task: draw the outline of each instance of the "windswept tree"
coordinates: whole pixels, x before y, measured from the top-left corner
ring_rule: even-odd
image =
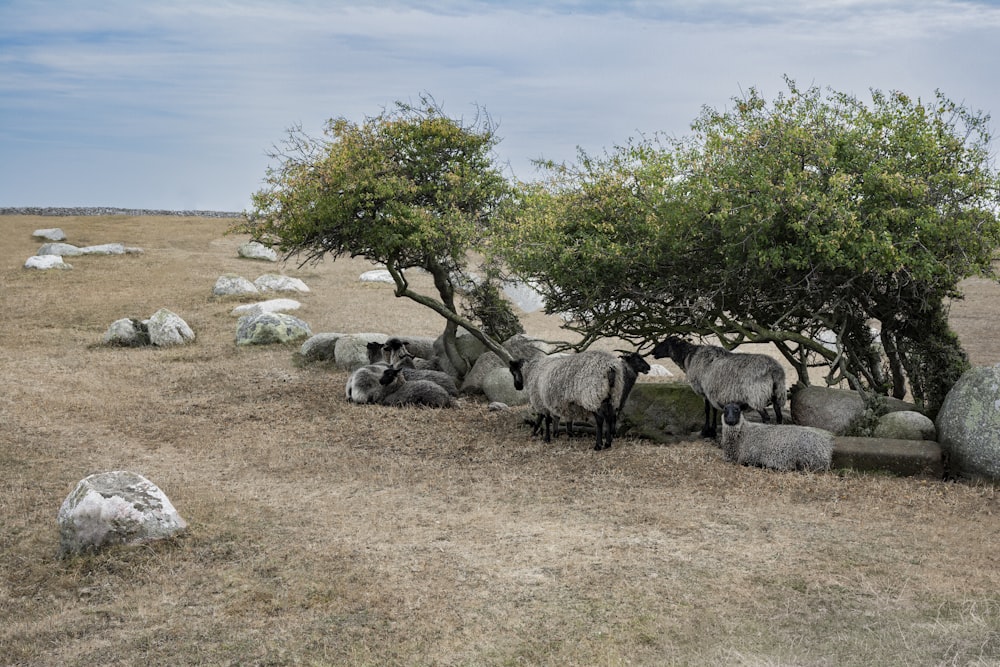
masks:
[[[253,208],[237,229],[292,256],[303,256],[303,263],[344,256],[363,257],[386,267],[396,284],[396,296],[409,298],[445,316],[445,350],[458,369],[464,373],[463,362],[454,350],[455,334],[461,325],[495,351],[500,346],[459,310],[457,289],[470,280],[466,270],[470,251],[480,249],[494,218],[510,198],[511,186],[493,162],[493,150],[498,140],[492,120],[481,110],[470,122],[447,117],[430,97],[422,96],[417,105],[399,102],[391,109],[357,124],[343,117],[328,121],[322,138],[311,138],[298,127],[291,130],[283,148],[270,156],[281,163],[267,171],[266,187],[253,195]],[[407,269],[422,268],[432,275],[437,296],[419,293],[409,285]]]
[[[972,275],[991,276],[1000,237],[1000,182],[991,162],[988,116],[972,112],[940,95],[926,103],[899,93],[873,92],[870,106],[847,94],[799,88],[789,79],[787,92],[769,104],[753,88],[728,111],[705,110],[693,125],[694,135],[680,140],[640,140],[595,158],[582,153],[576,165],[549,165],[549,180],[524,188],[522,212],[515,223],[507,224],[499,252],[515,274],[540,286],[551,311],[571,314],[570,326],[588,338],[618,335],[643,346],[667,333],[717,336],[728,348],[749,342],[771,342],[796,367],[800,381],[808,385],[810,365],[827,365],[830,383],[845,379],[856,388],[901,397],[908,391],[933,412],[968,362],[947,321],[948,302],[960,297],[959,282]]]

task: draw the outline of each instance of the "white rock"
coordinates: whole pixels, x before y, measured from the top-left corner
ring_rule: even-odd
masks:
[[[105,244],[93,245],[79,248],[80,254],[93,255],[116,255],[125,254],[126,250],[124,245],[121,243],[109,243]]]
[[[28,258],[23,268],[28,268],[44,270],[51,269],[73,269],[72,265],[64,262],[62,256],[56,255],[37,255]]]
[[[372,342],[385,343],[389,336],[381,333],[359,333],[340,336],[335,343],[335,362],[338,367],[352,371],[368,364],[367,343]]]
[[[647,374],[652,377],[672,377],[673,373],[668,369],[664,366],[659,364],[650,364],[650,370]]]
[[[336,342],[345,334],[325,332],[313,335],[304,342],[300,349],[300,354],[306,361],[331,361],[336,359]]]
[[[251,241],[241,245],[238,250],[238,255],[244,258],[269,261],[273,262],[277,262],[277,254],[275,250],[260,243],[255,241]]]
[[[38,255],[77,256],[83,254],[80,248],[74,245],[63,243],[47,243],[42,245],[36,253]]]
[[[174,313],[162,307],[145,323],[148,328],[150,343],[159,346],[181,345],[195,340],[195,334],[184,320]]]
[[[281,312],[298,309],[302,306],[300,302],[292,299],[287,299],[279,298],[248,304],[241,305],[234,308],[231,312],[232,315],[239,316],[249,314],[252,312]]]
[[[105,345],[113,345],[131,347],[149,345],[150,341],[148,329],[142,322],[131,318],[123,318],[113,322],[103,336],[102,341]]]
[[[369,270],[361,274],[359,280],[363,282],[380,282],[393,284],[394,281],[389,271],[384,269]]]
[[[254,281],[254,285],[262,292],[273,291],[282,291],[309,292],[309,289],[303,281],[297,278],[276,274],[263,274]]]
[[[259,293],[257,286],[246,278],[235,274],[226,274],[218,278],[213,289],[213,295],[218,296],[227,296],[253,294]]]
[[[503,293],[520,308],[523,312],[527,313],[534,312],[543,308],[545,304],[543,296],[529,284],[521,282],[510,282],[503,285]]]
[[[58,228],[48,228],[46,229],[38,229],[33,232],[32,236],[36,238],[41,238],[55,242],[65,241],[67,237],[62,229]]]
[[[184,531],[187,526],[163,491],[147,479],[135,473],[127,471],[115,471],[91,475],[81,481],[62,503],[57,516],[60,535],[60,552],[64,555],[76,554],[115,544],[137,544],[170,537]]]

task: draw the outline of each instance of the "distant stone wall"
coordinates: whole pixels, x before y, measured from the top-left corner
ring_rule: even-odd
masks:
[[[221,218],[242,218],[242,212],[191,210],[177,211],[171,210],[131,209],[107,207],[77,207],[73,208],[57,207],[0,207],[0,215],[64,216],[101,216],[116,215],[139,216],[171,216]]]

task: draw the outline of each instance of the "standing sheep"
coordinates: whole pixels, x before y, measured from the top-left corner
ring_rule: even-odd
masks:
[[[384,393],[379,402],[388,406],[420,405],[432,407],[454,407],[454,401],[447,391],[439,385],[428,380],[407,380],[402,368],[386,367],[379,381]]]
[[[776,360],[764,354],[736,354],[717,346],[691,344],[677,337],[671,336],[656,345],[653,350],[654,358],[668,357],[683,370],[693,390],[705,399],[705,422],[701,432],[702,437],[715,437],[719,411],[725,404],[736,403],[742,407],[757,410],[765,422],[770,420],[765,408],[773,404],[777,423],[782,423],[782,406],[786,403],[787,391],[784,370]]]
[[[741,406],[735,402],[724,405],[721,444],[726,459],[743,465],[756,466],[785,471],[798,470],[822,471],[830,469],[833,449],[833,435],[821,429],[794,425],[768,425],[749,422],[743,417]]]
[[[522,390],[529,386],[529,400],[537,393],[533,406],[552,418],[584,420],[592,416],[596,424],[596,437],[595,450],[610,448],[616,428],[618,410],[626,398],[625,362],[609,353],[601,351],[586,351],[573,355],[525,360],[512,360],[509,365],[516,389]]]

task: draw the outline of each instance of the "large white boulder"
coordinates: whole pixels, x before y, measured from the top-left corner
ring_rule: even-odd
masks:
[[[60,242],[45,243],[37,250],[36,255],[78,256],[83,254],[82,250],[78,247],[74,245]]]
[[[38,229],[33,232],[32,237],[44,239],[48,241],[59,242],[65,241],[67,237],[63,230],[59,228],[48,228],[44,229]]]
[[[284,298],[278,298],[237,306],[231,311],[231,315],[241,316],[257,312],[282,312],[292,310],[296,310],[301,307],[301,303],[297,300]]]
[[[881,416],[872,434],[874,438],[905,440],[936,440],[936,429],[933,421],[925,415],[916,411],[896,411]]]
[[[241,345],[253,345],[295,342],[313,336],[308,324],[302,320],[286,313],[275,313],[253,312],[240,318],[237,325],[236,344]]]
[[[364,272],[360,275],[359,280],[362,282],[377,282],[393,284],[394,281],[389,271],[385,269],[375,269]]]
[[[234,274],[224,274],[218,278],[213,288],[213,295],[218,296],[239,296],[251,294],[258,294],[260,291],[256,285],[245,277]]]
[[[948,393],[936,418],[938,440],[948,460],[949,473],[995,481],[1000,480],[1000,365],[991,367],[980,367],[969,370],[958,380]]]
[[[62,256],[58,255],[37,255],[28,258],[23,268],[43,270],[54,269],[73,269],[71,264],[64,262]]]
[[[263,274],[254,281],[254,284],[261,292],[274,291],[310,292],[309,288],[301,279],[277,274]]]
[[[116,544],[133,545],[174,536],[184,531],[187,525],[162,490],[143,476],[129,471],[115,471],[91,475],[80,481],[75,488],[64,500],[58,512],[57,518],[60,534],[60,551],[62,555],[73,555]]]
[[[150,343],[157,346],[181,345],[194,341],[195,334],[186,322],[180,316],[162,307],[144,323],[148,330]]]
[[[276,262],[277,260],[277,254],[275,250],[257,241],[250,241],[241,245],[238,250],[238,255],[243,258]]]

